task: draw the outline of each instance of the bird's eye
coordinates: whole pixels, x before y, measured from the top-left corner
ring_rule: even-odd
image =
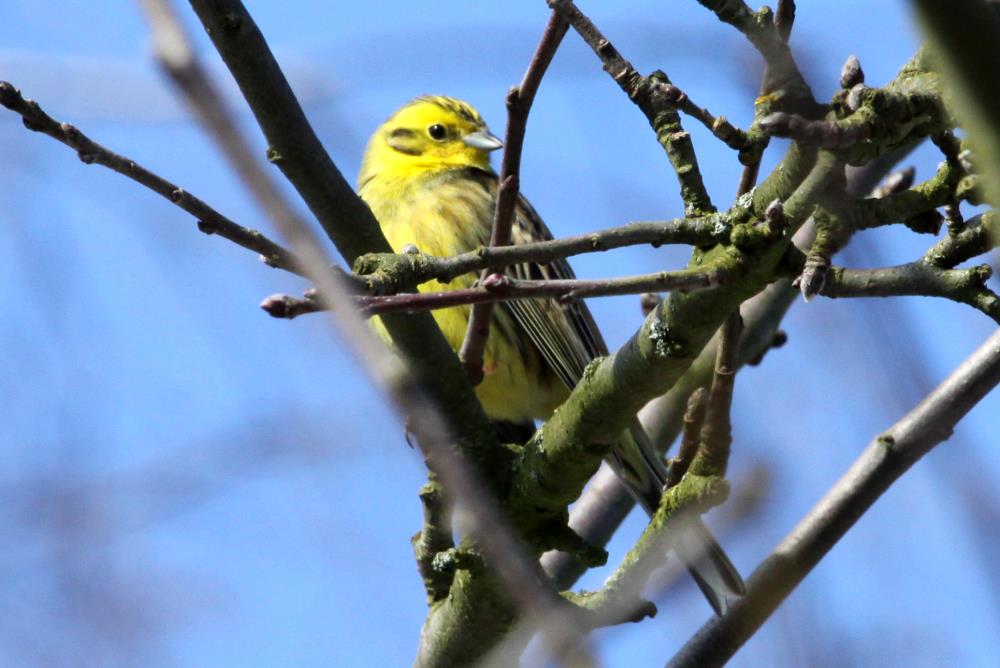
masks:
[[[429,127],[428,130],[430,137],[436,140],[442,140],[446,137],[447,133],[446,129],[443,125],[439,124],[434,124]]]

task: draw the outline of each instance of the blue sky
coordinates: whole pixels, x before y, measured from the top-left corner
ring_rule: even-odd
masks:
[[[185,213],[107,170],[82,164],[67,148],[24,129],[15,115],[0,113],[0,297],[7,313],[0,323],[0,392],[5,410],[0,429],[0,519],[9,539],[0,550],[0,663],[7,665],[240,666],[407,665],[412,659],[425,608],[408,543],[421,518],[415,492],[423,481],[422,462],[403,440],[401,427],[320,317],[274,322],[256,307],[265,295],[309,287],[219,238],[203,236]],[[731,665],[993,665],[1000,585],[990,566],[1000,554],[995,521],[1000,456],[995,446],[997,396],[977,407],[953,438],[910,471],[832,552]],[[930,300],[796,303],[786,322],[790,343],[738,377],[732,474],[737,491],[757,466],[770,472],[763,511],[722,538],[738,566],[748,574],[878,433],[897,419],[995,329],[989,319],[964,307]],[[419,93],[445,93],[469,100],[502,133],[504,92],[521,76],[546,18],[545,3],[383,2],[377,5],[303,1],[248,3],[339,168],[353,180],[367,135],[400,104]],[[5,1],[0,7],[0,74],[55,116],[194,192],[237,221],[266,230],[268,225],[151,64],[146,29],[134,3]],[[645,122],[571,33],[543,83],[529,124],[521,186],[557,236],[681,213],[674,179]],[[761,68],[745,41],[695,3],[635,2],[580,4],[640,71],[663,68],[697,103],[746,126]],[[889,81],[918,42],[904,3],[801,3],[792,42],[818,97],[832,94],[843,59],[858,54],[871,85]],[[596,646],[609,665],[660,666],[709,615],[708,608],[687,581],[662,601],[656,620],[599,633]],[[682,265],[682,250],[635,248],[573,260],[583,277],[635,273]],[[906,230],[862,234],[843,264],[875,266],[912,260],[932,242]],[[689,122],[710,192],[721,207],[729,203],[740,168],[731,152]],[[636,299],[591,300],[596,318],[614,348],[641,323]],[[633,516],[612,545],[613,564],[642,528]],[[926,179],[941,158],[925,146],[909,160]],[[198,28],[204,55],[239,105],[238,95]],[[583,586],[598,586],[607,571],[590,575]]]

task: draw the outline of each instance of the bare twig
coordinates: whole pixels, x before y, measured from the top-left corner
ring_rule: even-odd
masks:
[[[701,289],[721,284],[725,277],[715,272],[680,270],[673,272],[663,272],[611,279],[565,279],[539,280],[515,279],[499,274],[491,274],[477,287],[444,291],[355,297],[355,303],[365,317],[397,312],[414,312],[446,308],[463,305],[498,302],[519,299],[551,297],[565,303],[581,298],[643,293],[654,290],[662,291],[677,290],[685,291]],[[274,317],[293,318],[306,313],[322,310],[321,304],[311,297],[300,300],[284,295],[274,295],[264,300],[261,307]]]
[[[537,90],[546,71],[568,28],[567,22],[557,13],[553,12],[543,32],[542,37],[520,85],[510,89],[506,99],[508,120],[490,243],[492,247],[509,245],[511,238],[511,229],[519,193],[519,171],[528,115]],[[472,307],[463,342],[457,354],[474,385],[483,379],[483,356],[488,338],[494,302],[483,302]],[[481,278],[485,280],[488,273],[500,271],[500,267],[495,266],[485,269]]]
[[[906,168],[892,173],[872,192],[871,196],[877,199],[908,190],[913,185],[916,174],[916,170],[912,165]]]
[[[728,240],[732,228],[726,214],[716,213],[705,217],[656,221],[640,221],[613,228],[551,240],[498,247],[485,246],[450,257],[437,257],[420,253],[388,254],[370,254],[362,256],[354,265],[360,281],[365,282],[364,291],[373,294],[393,294],[405,286],[417,285],[432,279],[446,284],[460,275],[492,267],[502,267],[529,262],[544,263],[581,254],[605,251],[628,246],[647,244],[657,246],[671,244],[684,244],[696,246],[711,246]]]
[[[716,117],[706,108],[701,107],[694,103],[685,92],[673,84],[667,84],[662,88],[663,95],[675,105],[680,111],[702,123],[715,137],[734,150],[741,150],[749,147],[754,141],[746,132],[736,127],[723,116]]]
[[[184,189],[143,167],[134,161],[95,142],[73,125],[58,122],[43,111],[36,101],[24,99],[16,88],[9,83],[0,81],[0,104],[22,116],[26,128],[46,134],[75,150],[84,164],[99,164],[127,177],[167,199],[197,219],[199,231],[209,234],[216,234],[252,251],[259,253],[262,261],[271,266],[302,274],[300,261],[289,251],[266,237],[258,231],[242,227],[217,211],[202,200]]]
[[[866,450],[829,492],[798,524],[749,578],[747,595],[734,603],[726,615],[710,619],[668,664],[669,668],[704,668],[724,665],[853,525],[903,473],[934,447],[949,438],[959,420],[1000,382],[1000,334],[998,330],[941,384],[902,419],[872,441]]]
[[[668,467],[668,475],[665,487],[671,487],[677,484],[686,472],[697,454],[701,439],[701,434],[705,419],[708,401],[708,390],[703,387],[699,387],[688,397],[687,406],[683,416],[683,431],[677,455],[670,460]]]

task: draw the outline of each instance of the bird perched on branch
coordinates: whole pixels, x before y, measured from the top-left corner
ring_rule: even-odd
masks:
[[[367,146],[359,176],[359,194],[371,209],[396,253],[412,243],[422,252],[438,256],[456,255],[490,243],[499,180],[490,165],[490,153],[502,147],[502,142],[491,133],[479,113],[467,103],[445,96],[424,96],[405,104],[375,131]],[[581,300],[562,304],[551,298],[504,301],[495,309],[484,354],[483,377],[475,392],[491,420],[533,428],[533,420],[546,419],[566,399],[590,361],[608,350],[586,305]],[[704,525],[697,519],[675,543],[680,556],[715,610],[721,614],[730,600],[744,593],[740,576]],[[650,515],[657,509],[666,477],[665,465],[638,427],[624,433],[608,459],[630,492]],[[518,197],[510,240],[515,244],[548,240],[553,237],[525,197]],[[457,351],[464,340],[471,306],[458,306],[432,312],[449,344]],[[508,267],[505,272],[518,279],[573,279],[573,272],[564,258],[547,263],[524,263]],[[469,273],[443,285],[435,280],[422,284],[419,291],[437,291],[471,287],[477,278]]]

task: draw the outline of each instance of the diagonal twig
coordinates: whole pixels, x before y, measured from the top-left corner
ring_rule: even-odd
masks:
[[[302,275],[301,262],[292,253],[256,230],[244,228],[223,215],[199,198],[173,183],[141,166],[133,160],[97,143],[73,125],[59,122],[44,112],[36,101],[24,98],[14,86],[7,82],[0,81],[0,104],[22,116],[25,127],[47,135],[74,149],[85,164],[99,164],[127,177],[157,193],[193,216],[198,220],[198,229],[205,233],[218,235],[259,254],[266,264]]]
[[[994,334],[913,409],[889,429],[874,438],[865,451],[823,498],[798,524],[749,578],[747,595],[735,603],[725,615],[709,620],[669,663],[668,668],[703,668],[723,665],[769,617],[787,596],[857,521],[903,473],[934,447],[950,437],[957,422],[1000,382],[1000,334]]]

